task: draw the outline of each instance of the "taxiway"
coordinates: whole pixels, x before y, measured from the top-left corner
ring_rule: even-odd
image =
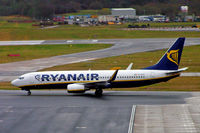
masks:
[[[95,97],[92,91],[87,92],[86,94],[78,95],[70,95],[65,91],[33,91],[32,96],[26,96],[24,91],[12,91],[0,90],[0,132],[13,133],[52,133],[56,132],[60,133],[67,132],[90,133],[128,133],[132,132],[137,133],[153,133],[157,132],[162,133],[172,133],[177,132],[186,133],[190,132],[195,133],[200,133],[200,124],[199,126],[200,118],[200,92],[140,92],[118,91],[105,91],[103,96],[100,99]]]

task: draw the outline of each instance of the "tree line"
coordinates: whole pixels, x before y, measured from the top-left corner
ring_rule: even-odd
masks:
[[[79,10],[93,9],[112,8],[128,8],[128,7],[137,9],[136,10],[138,15],[162,14],[170,17],[174,17],[176,15],[180,12],[180,6],[184,5],[188,5],[189,7],[189,14],[200,15],[200,4],[199,0],[0,0],[0,15],[2,16],[15,15],[20,15],[29,16],[33,18],[39,18],[37,19],[46,18],[51,18],[53,15],[58,14],[74,12],[76,12]]]

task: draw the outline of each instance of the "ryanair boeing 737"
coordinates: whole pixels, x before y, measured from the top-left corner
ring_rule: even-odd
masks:
[[[95,96],[101,96],[103,92],[103,89],[110,88],[118,88],[137,87],[142,86],[149,85],[161,82],[165,82],[169,80],[179,76],[181,72],[187,69],[187,68],[178,69],[185,40],[185,38],[179,38],[167,51],[164,55],[158,62],[158,63],[152,66],[138,70],[131,70],[132,63],[126,70],[99,70],[77,71],[56,71],[34,72],[25,74],[16,79],[12,81],[12,85],[19,87],[23,90],[27,91],[29,96],[31,93],[30,89],[66,89],[70,93],[83,93],[91,89],[95,89]]]

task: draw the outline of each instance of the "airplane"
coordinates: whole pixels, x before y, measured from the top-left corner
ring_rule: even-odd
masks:
[[[75,71],[54,71],[34,72],[28,73],[21,76],[19,78],[12,81],[11,84],[20,88],[23,90],[27,91],[27,95],[31,95],[31,89],[66,89],[70,93],[83,93],[91,89],[95,89],[95,95],[99,97],[102,96],[103,89],[112,88],[122,88],[135,87],[144,86],[167,81],[174,78],[178,77],[182,71],[188,70],[187,66],[186,68],[178,69],[179,66],[185,39],[183,36],[182,38],[178,38],[176,42],[170,47],[159,61],[155,65],[147,67],[142,69],[136,70],[131,70],[132,62],[127,69],[123,70],[115,69],[117,70],[93,70],[81,71],[83,70]]]

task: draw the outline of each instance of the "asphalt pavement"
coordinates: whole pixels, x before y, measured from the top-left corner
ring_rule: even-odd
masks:
[[[162,133],[172,133],[180,131],[180,132],[185,133],[191,132],[200,133],[200,124],[199,126],[200,118],[200,93],[194,92],[146,92],[112,91],[104,91],[103,97],[95,97],[94,92],[90,91],[85,94],[69,94],[65,91],[32,91],[32,96],[26,96],[25,91],[11,90],[13,91],[5,90],[0,90],[0,132],[3,133],[56,133],[99,133],[132,133],[130,132],[139,133],[143,132],[146,133],[153,133],[157,132]]]

